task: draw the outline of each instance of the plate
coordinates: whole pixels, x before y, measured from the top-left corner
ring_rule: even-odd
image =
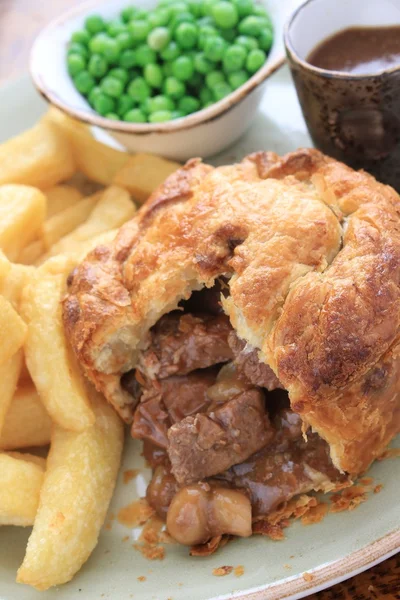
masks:
[[[380,494],[369,494],[368,500],[353,511],[328,515],[320,524],[304,526],[297,522],[288,528],[286,540],[277,542],[258,536],[232,542],[221,551],[208,558],[190,558],[186,548],[167,544],[165,560],[149,562],[132,546],[140,533],[137,529],[129,530],[113,519],[110,529],[103,529],[99,544],[90,559],[71,583],[44,593],[35,592],[31,588],[14,583],[16,572],[22,561],[30,529],[0,527],[0,600],[74,600],[78,599],[159,600],[225,600],[235,598],[254,600],[296,599],[339,582],[393,555],[400,547],[400,538],[398,496],[399,459],[390,459],[375,463],[367,474],[374,478],[374,484],[383,484]],[[289,70],[285,67],[271,78],[259,113],[252,128],[237,144],[212,160],[215,165],[234,161],[255,150],[268,149],[282,154],[298,147],[311,145],[291,81]],[[0,90],[2,117],[0,124],[0,142],[31,126],[45,110],[45,106],[27,77]],[[140,444],[127,440],[122,468],[110,512],[116,514],[118,510],[144,494],[150,473],[144,466]],[[213,569],[225,565],[243,567],[243,575],[237,578],[233,572],[223,577],[217,577],[212,574]],[[128,469],[140,469],[139,475],[127,484],[123,484],[123,472]]]

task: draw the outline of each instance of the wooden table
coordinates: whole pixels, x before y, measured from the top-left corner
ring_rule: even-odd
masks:
[[[12,78],[16,77],[27,69],[30,46],[35,36],[43,26],[53,18],[69,8],[83,3],[83,0],[0,0],[0,83],[4,83]],[[308,597],[309,600],[400,600],[400,553],[398,555],[363,573],[343,583]]]

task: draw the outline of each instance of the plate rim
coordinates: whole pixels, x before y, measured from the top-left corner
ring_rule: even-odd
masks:
[[[336,560],[307,571],[314,578],[310,581],[306,581],[303,574],[293,576],[269,585],[260,589],[231,596],[232,600],[289,600],[296,600],[311,594],[333,586],[362,572],[367,570],[400,552],[400,527],[395,530],[357,550]],[[226,596],[219,596],[223,600]],[[215,600],[219,600],[218,596]]]

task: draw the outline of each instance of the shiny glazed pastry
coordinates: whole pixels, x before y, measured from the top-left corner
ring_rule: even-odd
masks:
[[[145,454],[155,471],[146,496],[167,523],[170,533],[184,544],[199,544],[224,534],[250,536],[252,523],[297,494],[313,490],[329,491],[343,485],[367,468],[400,429],[399,379],[400,375],[400,198],[393,189],[312,149],[300,149],[281,158],[270,152],[255,153],[236,165],[214,168],[195,159],[170,176],[109,245],[97,247],[69,277],[69,292],[64,302],[64,323],[73,348],[88,377],[132,426],[133,436],[144,440]]]

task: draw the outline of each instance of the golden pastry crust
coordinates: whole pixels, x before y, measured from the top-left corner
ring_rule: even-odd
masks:
[[[230,294],[222,304],[239,336],[260,349],[260,355],[272,368],[290,394],[292,408],[330,444],[334,465],[354,475],[364,470],[400,428],[399,374],[400,368],[400,199],[392,189],[379,183],[368,174],[355,171],[313,149],[302,149],[281,157],[263,152],[248,156],[239,164],[214,169],[194,159],[166,180],[111,244],[96,248],[70,277],[70,290],[64,302],[64,321],[71,343],[88,376],[128,421],[132,418],[132,398],[119,387],[120,374],[135,367],[137,351],[145,343],[148,330],[162,315],[172,310],[194,290],[211,286],[218,275],[229,275]]]

